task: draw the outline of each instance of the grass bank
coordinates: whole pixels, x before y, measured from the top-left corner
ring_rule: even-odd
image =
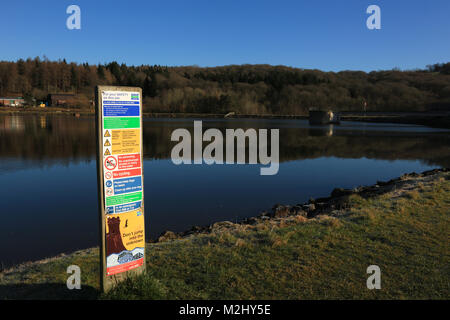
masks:
[[[326,213],[320,211],[309,218],[298,211],[286,216],[261,218],[246,224],[221,223],[207,233],[193,234],[177,239],[147,245],[147,274],[122,283],[106,295],[98,293],[98,249],[90,249],[17,267],[0,274],[0,299],[25,298],[49,299],[54,298],[147,299],[432,299],[450,299],[450,261],[449,239],[450,233],[450,171],[430,174],[406,176],[390,184],[386,192],[361,193],[334,192],[345,199],[345,204]],[[80,265],[82,272],[82,290],[68,290],[65,284],[67,277],[66,268],[72,264]],[[368,290],[366,286],[366,268],[373,263],[381,268],[381,290]]]

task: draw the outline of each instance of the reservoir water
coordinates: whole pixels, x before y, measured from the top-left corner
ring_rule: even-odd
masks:
[[[310,126],[306,120],[250,119],[202,119],[204,130],[210,127],[222,130],[229,128],[280,128],[280,165],[278,174],[271,176],[260,176],[260,165],[239,164],[229,165],[174,165],[170,157],[171,149],[176,143],[170,140],[171,132],[177,128],[193,129],[193,119],[144,119],[144,153],[146,236],[153,239],[166,230],[183,231],[195,225],[205,225],[222,220],[237,221],[243,218],[257,215],[260,211],[269,209],[275,204],[298,204],[309,199],[328,195],[336,187],[348,188],[375,183],[379,180],[387,180],[408,172],[417,172],[440,167],[450,167],[450,131],[411,125],[346,122],[332,126]],[[77,117],[62,115],[0,115],[0,263],[7,266],[98,245],[98,230],[94,117]]]

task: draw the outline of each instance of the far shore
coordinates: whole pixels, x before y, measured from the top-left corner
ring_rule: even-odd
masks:
[[[392,123],[421,125],[438,128],[443,128],[450,129],[450,111],[409,112],[339,112],[341,120],[346,121],[376,122],[381,123]],[[308,119],[308,115],[285,115],[263,114],[234,114],[196,113],[159,113],[143,112],[143,117],[148,118],[211,118],[242,119],[246,118],[255,119]],[[91,109],[62,108],[58,107],[48,107],[44,108],[36,107],[0,107],[0,114],[34,114],[38,115],[57,114],[63,114],[77,117],[86,116],[91,116],[95,115],[95,110]]]

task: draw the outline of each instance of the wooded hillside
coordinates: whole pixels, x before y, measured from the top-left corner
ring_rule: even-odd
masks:
[[[366,72],[358,71],[326,72],[281,66],[259,65],[235,65],[219,67],[203,68],[193,66],[179,67],[151,66],[128,66],[114,62],[103,65],[96,65],[68,63],[64,60],[52,61],[38,58],[13,62],[0,62],[0,96],[22,95],[29,104],[46,100],[49,93],[73,92],[77,94],[77,98],[71,107],[89,108],[96,84],[138,86],[143,88],[144,96],[144,111],[152,112],[226,113],[232,111],[243,114],[306,114],[309,108],[328,109],[343,111],[379,111],[409,111],[450,110],[450,63],[430,65],[426,70],[401,71],[395,70]]]

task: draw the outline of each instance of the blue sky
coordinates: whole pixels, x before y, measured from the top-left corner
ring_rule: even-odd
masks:
[[[148,64],[213,66],[235,64],[267,64],[319,69],[328,71],[351,70],[375,70],[397,68],[406,69],[423,68],[428,64],[450,61],[450,0],[419,1],[409,0],[370,1],[358,0],[334,1],[314,0],[305,1],[263,0],[195,0],[173,1],[130,0],[126,1],[80,0],[1,1],[0,8],[0,60],[12,60],[45,55],[51,60],[63,59],[94,64],[116,61],[130,65]],[[66,9],[71,3],[81,7],[81,30],[67,30],[66,25]],[[371,3],[381,7],[381,30],[368,30],[366,26],[366,9]]]

